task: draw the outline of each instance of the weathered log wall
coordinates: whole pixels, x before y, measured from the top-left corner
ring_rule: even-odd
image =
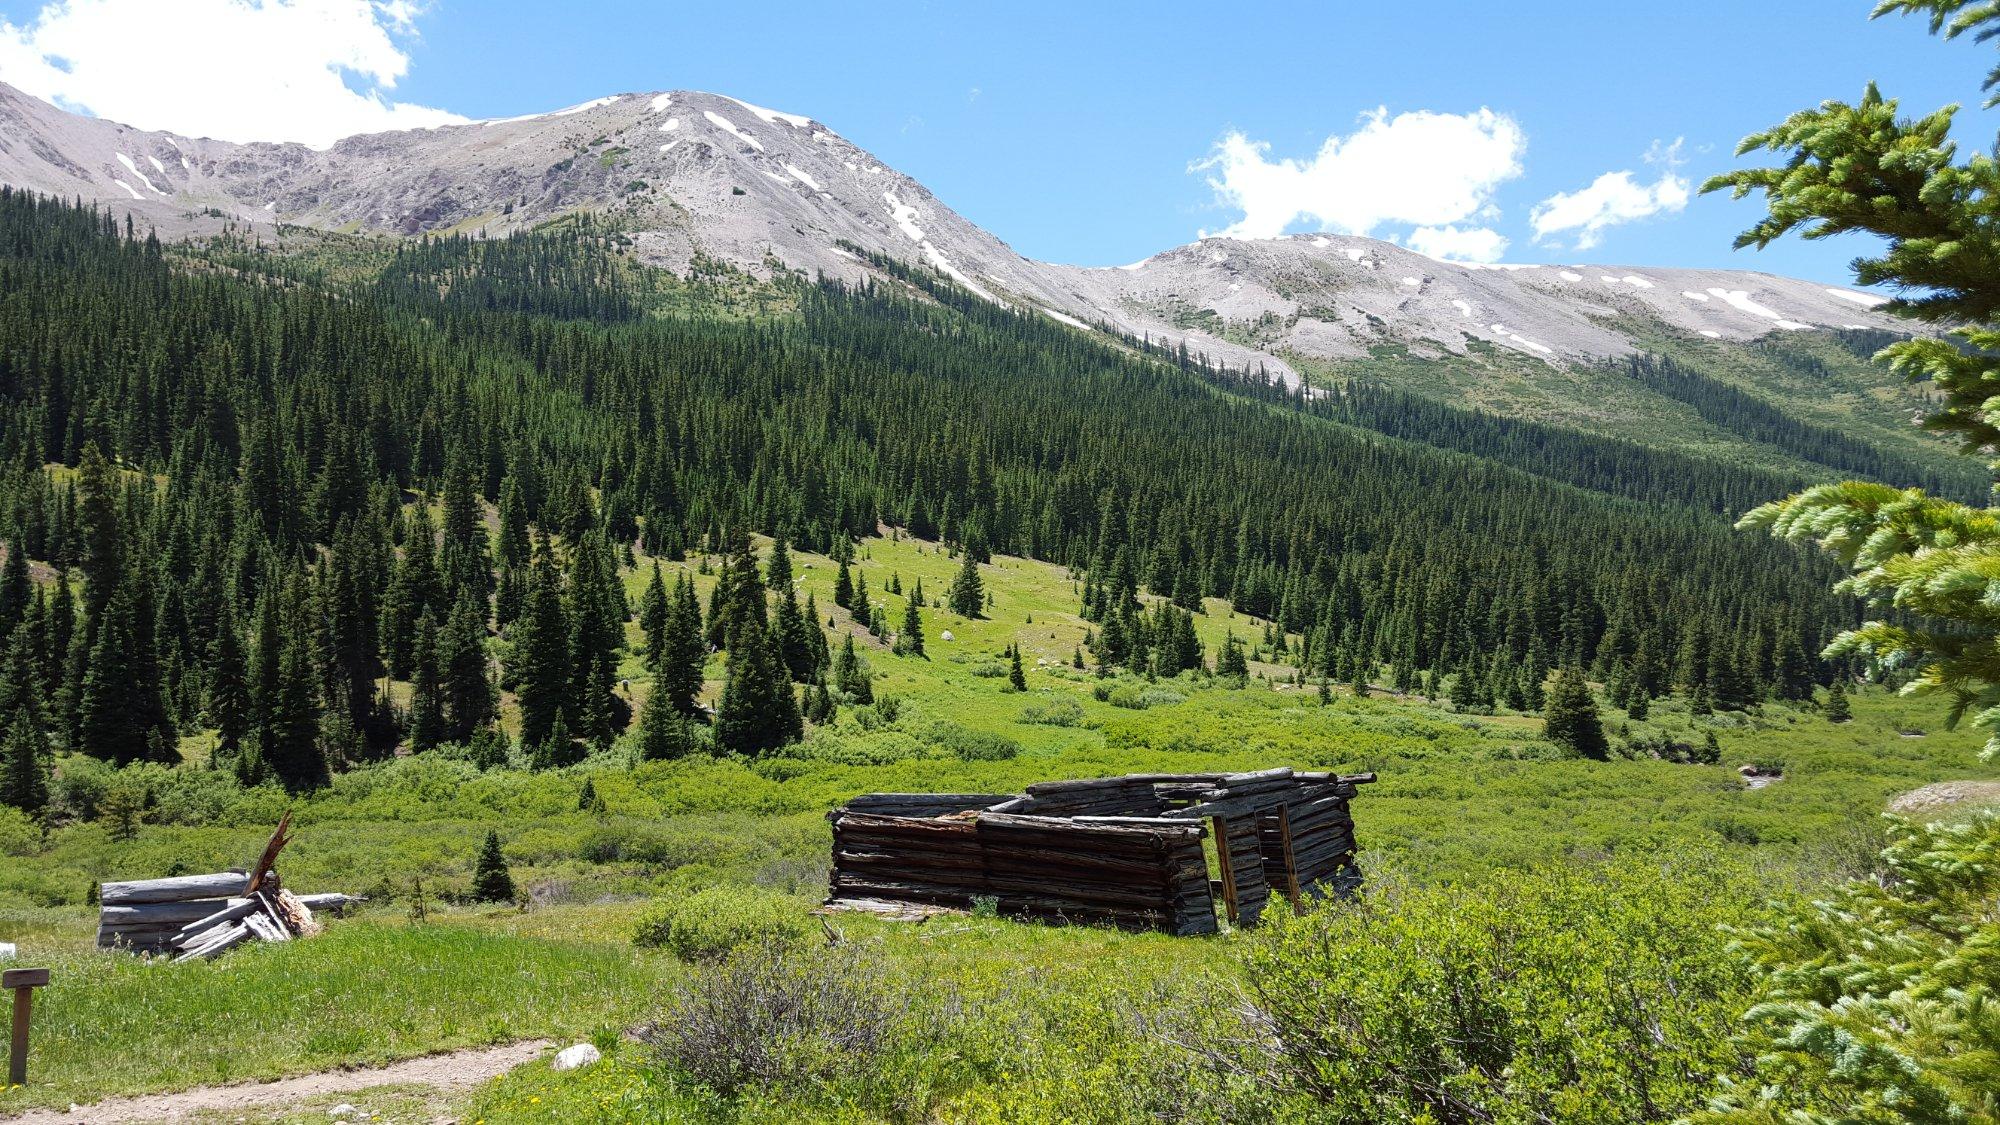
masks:
[[[989,899],[1004,914],[1054,921],[1088,922],[1178,934],[1212,933],[1218,929],[1203,837],[1213,834],[1222,899],[1232,923],[1251,926],[1260,917],[1273,890],[1294,898],[1340,891],[1358,883],[1349,799],[1372,775],[1341,777],[1280,769],[1233,775],[1143,775],[1037,784],[1013,799],[986,795],[877,794],[860,797],[829,815],[835,837],[830,902],[912,902],[961,909]]]
[[[831,816],[835,841],[831,894],[832,899],[881,899],[965,908],[989,898],[1003,914],[1054,921],[1086,922],[1178,933],[1210,932],[1215,928],[1199,826],[1170,822],[1108,824],[989,812],[943,817],[905,817],[841,810]]]

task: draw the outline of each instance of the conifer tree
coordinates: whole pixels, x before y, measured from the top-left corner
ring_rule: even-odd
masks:
[[[678,708],[672,697],[671,674],[664,661],[655,671],[651,691],[641,713],[637,736],[638,752],[641,760],[670,760],[685,757],[694,750],[693,734],[688,717]]]
[[[717,708],[715,737],[718,750],[754,756],[761,755],[800,738],[803,724],[790,681],[763,625],[747,615],[737,626],[735,647],[730,650],[724,689]]]
[[[507,675],[515,686],[521,714],[521,741],[529,749],[542,746],[567,699],[571,668],[567,643],[567,628],[558,579],[546,542],[539,542],[536,548],[521,618],[513,625]]]
[[[15,709],[7,724],[4,744],[0,744],[0,802],[30,814],[37,814],[46,806],[48,798],[47,757],[44,733],[26,708]]]
[[[805,700],[804,715],[805,720],[814,725],[822,725],[832,722],[837,713],[837,705],[823,679],[814,682],[807,687]]]
[[[918,607],[918,603],[914,598],[906,603],[902,626],[897,635],[895,650],[898,654],[922,657],[926,655],[922,620]]]
[[[810,634],[818,627],[805,614],[798,601],[790,557],[784,538],[780,536],[774,543],[767,567],[766,581],[776,600],[771,619],[772,640],[791,679],[800,682],[809,681],[818,673],[814,647]]]
[[[856,650],[852,633],[845,636],[840,650],[832,665],[835,684],[839,691],[853,703],[865,705],[873,702],[871,678],[865,665]]]
[[[77,748],[85,753],[121,765],[149,758],[172,761],[157,748],[170,745],[173,733],[166,720],[164,703],[160,696],[156,661],[151,659],[150,629],[144,627],[131,589],[123,588],[107,603],[98,621],[95,644],[90,649],[79,705]]]
[[[216,730],[216,758],[220,764],[232,761],[242,752],[245,737],[250,736],[250,671],[244,662],[244,649],[233,619],[225,616],[216,626],[216,637],[208,661],[208,724]]]
[[[570,732],[565,713],[559,711],[543,739],[533,746],[530,756],[531,767],[537,770],[555,769],[577,764],[586,758],[586,747]]]
[[[946,601],[952,612],[967,618],[977,618],[981,616],[985,598],[975,550],[969,544],[961,551],[961,566],[948,589]]]
[[[671,610],[671,602],[656,559],[652,566],[651,576],[640,602],[639,621],[645,640],[645,660],[648,667],[657,668],[666,644],[668,620]]]
[[[1218,676],[1229,677],[1247,677],[1249,672],[1242,642],[1232,632],[1226,637],[1223,647],[1218,656],[1215,671]]]
[[[516,890],[509,866],[502,852],[496,830],[489,830],[475,861],[471,892],[474,901],[491,902],[511,902],[515,896]]]
[[[748,622],[754,621],[761,631],[767,624],[767,597],[751,541],[747,535],[738,534],[711,596],[707,635],[710,646],[724,649],[732,647],[735,632]]]
[[[438,688],[442,705],[444,741],[464,743],[491,724],[496,717],[497,705],[485,643],[487,634],[485,597],[473,586],[462,587],[437,642]]]
[[[839,566],[835,581],[833,596],[836,606],[845,609],[850,607],[855,587],[847,563],[843,560]]]
[[[1828,689],[1823,713],[1829,722],[1844,723],[1851,720],[1852,712],[1843,680],[1837,677]]]
[[[856,624],[874,634],[876,615],[869,594],[865,574],[857,570],[857,575],[850,598],[848,608]]]
[[[1018,644],[1010,645],[1009,654],[1010,660],[1008,678],[1010,686],[1016,691],[1025,691],[1027,687]]]
[[[31,607],[34,591],[29,571],[27,551],[23,542],[18,538],[4,545],[6,559],[4,565],[0,565],[0,637],[9,637],[23,621]]]
[[[573,732],[593,744],[606,746],[626,722],[626,707],[614,693],[618,677],[618,653],[623,650],[626,609],[609,543],[600,527],[585,534],[572,554],[568,608],[570,667],[570,693],[563,706]]]
[[[1550,741],[1576,755],[1602,761],[1609,756],[1609,747],[1594,699],[1581,670],[1566,668],[1559,672],[1549,697],[1544,723],[1544,734]]]
[[[699,714],[698,697],[703,687],[707,650],[701,614],[691,580],[683,573],[677,578],[667,623],[660,666],[661,675],[655,684],[676,713],[691,718]]]
[[[445,731],[444,705],[441,691],[435,620],[427,610],[419,620],[414,634],[412,666],[410,677],[412,694],[410,729],[411,750],[420,753],[434,749],[444,741]]]

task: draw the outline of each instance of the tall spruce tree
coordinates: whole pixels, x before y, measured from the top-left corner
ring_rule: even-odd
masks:
[[[486,598],[473,586],[462,587],[437,642],[438,687],[444,715],[443,738],[450,742],[467,742],[478,732],[490,726],[498,712],[486,648]]]
[[[704,684],[708,648],[705,638],[702,617],[691,580],[683,573],[677,578],[666,627],[657,685],[675,712],[685,717],[695,717],[700,713],[698,699]]]
[[[963,617],[976,618],[982,615],[985,595],[976,554],[969,545],[961,551],[961,565],[947,591],[946,604],[951,611]]]
[[[655,669],[651,691],[642,710],[637,733],[638,753],[642,760],[669,760],[685,757],[694,750],[693,734],[690,721],[675,699],[670,666],[663,660]]]
[[[916,598],[912,598],[906,604],[902,625],[896,639],[895,651],[899,654],[926,657],[923,623]]]
[[[656,668],[659,664],[666,642],[668,619],[671,612],[671,603],[658,562],[654,560],[650,578],[640,602],[639,621],[645,640],[645,658],[647,666]]]
[[[516,892],[510,869],[502,851],[497,832],[490,829],[475,859],[471,891],[474,901],[493,902],[512,902]]]
[[[1585,678],[1580,669],[1566,668],[1559,672],[1549,696],[1544,719],[1544,734],[1550,741],[1576,755],[1602,761],[1609,757],[1609,747],[1595,701]]]
[[[445,740],[445,710],[442,692],[435,619],[428,610],[418,620],[413,639],[413,653],[410,677],[411,689],[410,739],[411,749],[420,753],[434,749]]]
[[[797,740],[802,735],[802,719],[789,679],[764,626],[747,614],[736,626],[735,646],[730,649],[724,689],[717,709],[715,739],[719,750],[754,756],[761,755]]]
[[[856,650],[853,634],[846,634],[833,664],[835,687],[853,703],[865,705],[873,701],[871,677],[868,668]]]
[[[512,628],[508,673],[516,691],[521,717],[521,742],[531,750],[545,743],[564,706],[571,681],[571,664],[560,580],[546,541],[537,542],[521,616]]]
[[[0,802],[30,814],[40,813],[48,803],[47,752],[45,735],[26,710],[16,710],[7,724],[4,743],[0,743]]]

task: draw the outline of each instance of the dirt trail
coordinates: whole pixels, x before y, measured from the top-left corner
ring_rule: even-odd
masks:
[[[443,1090],[466,1087],[499,1075],[538,1056],[553,1045],[549,1040],[533,1040],[487,1048],[477,1048],[420,1057],[378,1067],[323,1072],[263,1082],[197,1088],[175,1093],[115,1098],[66,1111],[34,1110],[16,1117],[0,1117],[8,1125],[135,1125],[142,1122],[170,1121],[203,1112],[265,1110],[305,1098],[394,1085],[421,1085]]]

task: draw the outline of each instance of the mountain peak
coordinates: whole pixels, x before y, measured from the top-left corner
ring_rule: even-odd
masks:
[[[944,204],[924,187],[807,115],[778,111],[723,94],[683,90],[615,94],[543,113],[344,138],[323,151],[296,144],[237,144],[145,130],[67,112],[0,84],[0,183],[130,210],[168,234],[201,233],[226,223],[272,223],[403,236],[440,232],[503,234],[585,208],[606,213],[631,234],[644,261],[681,271],[701,254],[762,274],[773,267],[853,279],[872,272],[844,243],[934,269],[988,300],[1179,345],[1223,363],[1290,376],[1301,362],[1359,359],[1390,345],[1418,358],[1468,357],[1483,348],[1554,363],[1625,355],[1640,348],[1634,328],[1723,341],[1826,328],[1894,326],[1869,295],[1750,272],[1591,265],[1487,264],[1435,260],[1388,241],[1333,234],[1296,234],[1262,241],[1210,236],[1121,267],[1087,268],[1030,261]]]

